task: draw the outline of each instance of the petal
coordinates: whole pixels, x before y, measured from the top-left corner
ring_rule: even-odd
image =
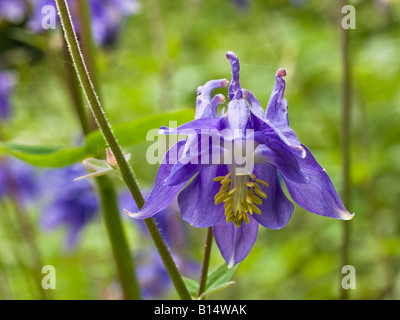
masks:
[[[263,119],[265,118],[264,111],[259,102],[253,94],[249,91],[245,89],[243,89],[243,97],[247,100],[250,105],[251,111],[257,116],[261,119]]]
[[[198,172],[211,165],[223,163],[224,151],[223,147],[221,147],[221,140],[218,136],[216,141],[211,135],[204,134],[202,135],[192,135],[188,137],[182,155],[177,163],[173,167],[170,175],[165,182],[166,185],[174,185],[186,181]]]
[[[280,69],[277,73],[276,77],[276,83],[271,95],[267,108],[265,117],[264,118],[257,116],[254,117],[254,124],[258,129],[260,131],[267,129],[271,129],[276,133],[278,140],[282,141],[293,149],[300,157],[305,157],[305,153],[302,148],[299,140],[293,129],[289,126],[288,115],[288,108],[287,101],[284,97],[285,81],[281,78],[286,75],[286,71],[284,69]]]
[[[262,204],[258,206],[261,211],[261,215],[253,214],[253,218],[266,228],[275,229],[280,229],[284,227],[290,219],[294,209],[293,205],[283,192],[278,178],[276,169],[272,166],[268,165],[255,165],[254,173],[258,179],[260,179],[268,183],[269,187],[260,184],[260,186],[263,192],[267,195],[268,199],[262,199]]]
[[[268,147],[264,145],[259,145],[255,150],[254,159],[254,163],[259,164],[264,164],[266,165],[271,164],[288,177],[293,181],[301,183],[307,183],[308,181],[307,177],[303,174],[297,161],[298,157],[294,156],[294,154],[285,148],[278,142],[268,142]]]
[[[219,131],[224,129],[224,123],[223,119],[219,118],[203,118],[201,119],[197,119],[190,122],[184,124],[175,129],[169,128],[165,126],[162,126],[159,131],[160,134],[188,134],[201,133],[205,131],[215,130]]]
[[[286,75],[286,70],[280,69],[277,73],[275,77],[276,81],[275,85],[270,97],[267,108],[266,113],[266,117],[271,123],[276,124],[280,123],[289,126],[288,118],[288,114],[287,101],[284,97],[284,93],[286,85],[285,81],[282,77]]]
[[[213,227],[213,233],[218,247],[229,268],[242,261],[247,257],[255,242],[258,234],[258,223],[249,215],[250,224],[244,222],[240,227],[236,227],[232,222],[224,222]]]
[[[232,51],[230,51],[226,53],[226,57],[229,61],[231,65],[232,71],[232,78],[229,87],[229,98],[231,101],[235,99],[235,97],[238,99],[242,98],[242,93],[239,80],[239,76],[240,66],[238,58]]]
[[[247,104],[244,99],[236,99],[231,101],[228,105],[227,118],[228,128],[233,139],[240,138],[244,136],[244,131],[248,125],[249,119],[249,112]]]
[[[197,92],[198,95],[196,99],[196,112],[195,119],[217,117],[217,108],[218,104],[223,102],[220,95],[213,98],[214,103],[212,103],[211,96],[211,91],[215,89],[228,86],[229,81],[226,79],[221,79],[219,80],[213,80],[209,81],[202,86],[198,87]],[[218,101],[214,101],[215,99]]]
[[[289,192],[294,201],[299,205],[305,209],[316,214],[333,218],[347,220],[352,219],[354,215],[348,212],[343,205],[332,182],[324,169],[320,166],[311,153],[305,146],[307,156],[303,159],[298,159],[299,165],[303,173],[308,177],[309,181],[307,184],[297,183],[290,179],[282,173]]]
[[[281,144],[289,150],[298,156],[304,158],[306,154],[304,149],[294,132],[290,127],[288,127],[293,133],[295,135],[286,135],[275,127],[270,123],[266,120],[262,120],[252,113],[252,117],[251,121],[254,128],[254,140],[262,144],[268,145],[269,142],[277,142]]]
[[[141,219],[152,217],[153,215],[169,206],[173,201],[178,193],[183,188],[187,181],[181,183],[173,186],[167,186],[164,182],[170,174],[174,164],[168,164],[168,159],[169,153],[176,145],[178,149],[186,142],[180,141],[173,147],[168,151],[163,160],[159,168],[156,179],[155,185],[148,198],[144,205],[140,211],[136,213],[131,213],[125,210],[128,215],[134,218]]]
[[[225,221],[224,209],[223,204],[215,205],[214,197],[218,192],[220,188],[220,183],[212,181],[215,177],[224,175],[228,173],[227,167],[224,165],[214,165],[216,166],[209,167],[198,173],[188,186],[179,194],[178,201],[183,220],[195,227],[210,227]]]

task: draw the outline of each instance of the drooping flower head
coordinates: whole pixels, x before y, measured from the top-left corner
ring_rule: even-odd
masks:
[[[43,197],[46,203],[41,220],[41,226],[46,230],[52,230],[58,227],[63,226],[67,228],[66,248],[71,249],[76,246],[83,228],[98,215],[99,209],[99,202],[95,191],[92,185],[88,179],[78,181],[74,182],[73,180],[86,172],[85,168],[79,164],[76,164],[65,168],[50,170],[45,173],[42,178],[42,185]]]
[[[94,40],[97,45],[113,45],[116,39],[125,17],[130,15],[135,14],[139,11],[140,6],[137,0],[89,0],[89,4],[91,15],[91,22],[92,32]],[[42,26],[43,19],[47,19],[48,12],[44,10],[45,6],[51,6],[56,9],[55,0],[33,0],[33,12],[31,17],[28,22],[28,28],[35,33],[40,33],[46,30]],[[73,18],[79,14],[77,6],[77,0],[68,0],[68,2],[71,12]],[[77,19],[74,19],[74,25],[79,36],[80,27]],[[56,16],[57,22],[58,25],[58,16]]]
[[[293,200],[300,206],[313,213],[338,219],[349,219],[353,217],[344,207],[329,177],[316,161],[309,150],[303,145],[289,125],[288,118],[288,106],[284,94],[286,84],[283,78],[286,74],[285,69],[279,69],[275,77],[276,82],[265,113],[258,101],[250,91],[241,88],[239,77],[240,64],[237,56],[231,51],[225,55],[231,65],[232,75],[228,90],[229,102],[226,112],[217,113],[218,103],[224,100],[218,95],[211,99],[211,90],[228,85],[227,79],[209,81],[198,90],[195,120],[182,125],[176,129],[162,128],[162,134],[188,134],[188,139],[180,141],[167,152],[159,169],[154,188],[142,209],[137,213],[127,213],[134,218],[149,218],[170,204],[179,192],[178,201],[183,219],[195,227],[212,227],[216,242],[227,264],[231,266],[243,260],[249,253],[257,237],[259,225],[272,229],[279,229],[285,226],[290,219],[294,206],[282,190],[278,174],[281,175]]]

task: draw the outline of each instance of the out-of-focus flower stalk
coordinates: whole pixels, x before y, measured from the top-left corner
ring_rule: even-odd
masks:
[[[350,199],[350,169],[351,165],[350,148],[351,104],[351,67],[349,51],[349,33],[351,29],[345,30],[339,21],[340,34],[341,40],[340,46],[341,48],[342,70],[342,88],[341,123],[341,140],[342,162],[342,192],[341,196],[344,204],[350,211],[351,206]],[[347,223],[342,223],[342,237],[341,260],[341,267],[349,264],[349,253],[350,225]],[[340,298],[344,300],[348,299],[348,290],[341,288],[340,294]],[[347,0],[342,0],[339,2],[340,8],[337,12],[341,12],[341,8],[347,4]]]
[[[97,60],[95,54],[94,47],[94,43],[92,29],[90,21],[91,17],[89,1],[77,1],[77,7],[78,19],[80,27],[80,42],[82,49],[82,53],[86,60],[89,72],[90,71],[93,84],[99,97],[101,97],[100,93],[101,89],[99,84],[96,63]]]
[[[33,279],[34,286],[36,287],[36,292],[34,295],[38,294],[40,298],[46,300],[50,298],[49,292],[43,289],[41,283],[42,277],[41,270],[43,266],[41,253],[37,244],[34,228],[30,220],[29,214],[24,206],[22,197],[21,196],[21,186],[16,177],[11,167],[3,170],[3,175],[4,181],[0,181],[0,183],[4,183],[7,188],[7,196],[11,203],[11,207],[6,208],[6,210],[1,210],[3,214],[2,217],[8,225],[12,225],[12,232],[15,236],[14,241],[25,248],[25,252],[24,257],[20,258],[19,249],[13,250],[15,253],[17,261],[23,272],[29,274],[29,283]],[[6,217],[9,208],[14,212],[16,221],[11,217]],[[5,160],[0,158],[0,166],[5,166],[6,168],[8,164]]]
[[[9,199],[12,205],[12,211],[15,212],[16,222],[10,222],[15,224],[17,237],[16,241],[20,244],[26,246],[26,251],[29,256],[24,258],[29,262],[21,264],[24,259],[18,259],[20,266],[27,265],[21,269],[25,270],[28,269],[30,274],[30,278],[34,279],[35,286],[37,286],[37,291],[42,299],[48,299],[50,294],[41,288],[41,274],[40,272],[43,265],[40,251],[37,245],[34,228],[30,220],[29,214],[26,210],[22,200],[23,182],[20,184],[15,174],[17,170],[12,170],[11,166],[8,168],[9,163],[5,159],[0,157],[0,170],[2,170],[2,179],[0,179],[0,184],[4,184],[6,195]],[[14,81],[9,75],[1,73],[0,78],[0,130],[2,126],[2,120],[6,119],[9,113],[10,106],[9,96],[14,85]],[[2,139],[2,135],[0,131],[0,142]]]
[[[172,87],[172,67],[171,60],[169,56],[168,47],[160,6],[158,0],[149,0],[145,2],[149,29],[150,33],[150,37],[153,49],[153,56],[159,63],[159,82],[160,90],[159,103],[162,111],[168,110],[173,106]]]

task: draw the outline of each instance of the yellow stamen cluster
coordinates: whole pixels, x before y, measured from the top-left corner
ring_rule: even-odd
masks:
[[[257,207],[263,203],[261,199],[267,199],[267,195],[264,193],[259,184],[269,187],[268,183],[260,179],[257,179],[254,173],[247,175],[235,175],[231,172],[224,176],[219,176],[213,179],[214,182],[220,182],[221,186],[218,193],[214,196],[215,204],[218,205],[224,202],[224,206],[226,219],[227,223],[231,221],[238,227],[242,226],[243,220],[248,224],[250,222],[248,214],[252,215],[254,213],[261,214],[261,210]]]

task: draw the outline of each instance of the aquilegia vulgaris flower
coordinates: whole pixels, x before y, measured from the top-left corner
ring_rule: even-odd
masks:
[[[250,91],[241,88],[239,80],[239,60],[233,52],[228,52],[226,56],[232,66],[232,80],[213,80],[198,88],[198,93],[195,120],[173,129],[163,127],[162,132],[166,134],[188,134],[187,139],[177,143],[167,152],[159,168],[154,188],[142,209],[136,213],[127,213],[134,218],[149,218],[170,204],[177,195],[182,217],[187,222],[196,227],[212,227],[216,242],[229,267],[242,261],[249,253],[257,237],[259,224],[269,229],[279,229],[285,226],[291,217],[294,207],[281,188],[279,175],[282,177],[293,200],[303,208],[313,213],[337,219],[349,220],[353,217],[344,207],[329,177],[310,152],[299,140],[289,125],[287,102],[284,96],[286,71],[282,68],[277,72],[275,85],[265,113],[258,101]],[[229,105],[218,116],[217,107],[225,99],[219,94],[211,99],[211,90],[229,85]]]

